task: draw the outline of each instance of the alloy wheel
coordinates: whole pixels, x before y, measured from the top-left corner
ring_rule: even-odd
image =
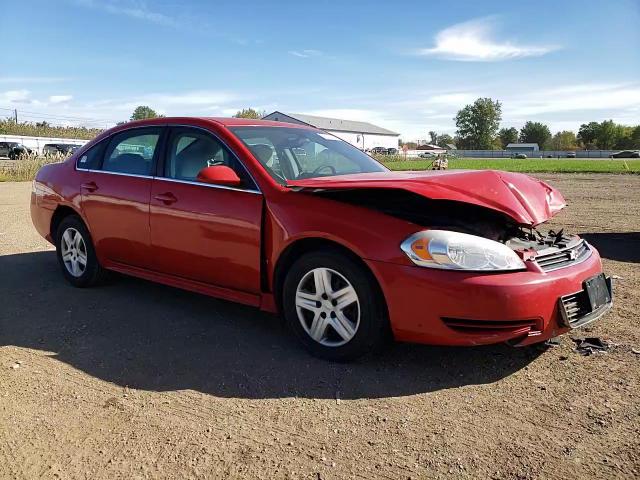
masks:
[[[79,231],[71,227],[66,229],[62,235],[60,244],[62,260],[69,274],[77,278],[82,276],[87,267],[87,250],[85,242]]]
[[[338,347],[346,344],[356,335],[360,322],[360,304],[356,290],[346,278],[336,271],[328,268],[315,268],[304,275],[297,286],[295,301],[298,318],[305,332],[314,340],[322,345],[330,347]]]

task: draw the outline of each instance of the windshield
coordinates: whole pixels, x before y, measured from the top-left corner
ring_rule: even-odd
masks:
[[[230,127],[231,131],[245,144],[271,176],[282,185],[288,180],[302,179],[329,176],[387,171],[385,167],[355,147],[327,133],[301,128],[273,127]]]

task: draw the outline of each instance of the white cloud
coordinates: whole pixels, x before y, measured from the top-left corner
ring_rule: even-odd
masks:
[[[84,7],[99,9],[111,14],[127,16],[133,18],[157,24],[172,26],[176,26],[177,22],[173,18],[161,13],[154,11],[148,9],[144,1],[134,0],[75,0],[75,3]]]
[[[460,93],[449,93],[434,95],[427,98],[426,102],[429,104],[447,105],[454,106],[462,106],[466,104],[471,102],[479,96],[472,93],[462,92]]]
[[[52,104],[56,104],[65,103],[71,101],[73,97],[72,95],[50,95],[48,101]]]
[[[600,110],[612,112],[630,110],[640,108],[640,84],[578,84],[534,91],[505,103],[504,112],[509,115],[523,117],[527,116],[580,111]]]
[[[424,48],[417,51],[417,55],[441,57],[449,60],[468,61],[499,61],[532,56],[541,56],[559,48],[555,46],[527,45],[518,45],[508,41],[498,41],[493,38],[495,22],[495,17],[486,17],[453,25],[437,33],[435,37],[435,46],[431,48]]]
[[[317,57],[322,55],[322,52],[318,50],[312,49],[305,49],[303,50],[294,50],[288,51],[288,54],[298,57],[302,58]]]
[[[24,89],[18,90],[11,90],[0,93],[0,102],[5,103],[31,103],[31,91]]]

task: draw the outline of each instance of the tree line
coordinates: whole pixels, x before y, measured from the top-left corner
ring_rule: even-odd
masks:
[[[456,135],[440,134],[434,131],[429,132],[429,143],[443,147],[454,145],[459,149],[476,149],[480,150],[503,149],[510,143],[537,143],[542,150],[602,149],[611,150],[640,149],[640,125],[634,126],[621,125],[609,120],[582,124],[577,133],[569,130],[560,131],[552,134],[548,126],[541,122],[527,121],[519,130],[514,127],[508,128],[499,128],[502,117],[502,104],[489,98],[478,98],[475,102],[459,110],[454,118],[457,128]],[[11,118],[0,120],[0,134],[15,135],[91,139],[100,133],[103,129],[69,126],[53,126],[46,122],[16,122]],[[140,105],[134,110],[130,117],[132,121],[163,116],[148,106]],[[251,108],[247,108],[237,112],[233,117],[260,119],[266,113]],[[410,148],[416,148],[417,144],[413,142],[404,143],[400,140],[399,145],[406,145]]]
[[[429,132],[430,142],[444,147],[448,143],[454,143],[458,149],[476,149],[480,150],[503,149],[510,143],[537,143],[542,150],[559,150],[596,149],[609,150],[640,149],[640,125],[634,126],[621,125],[609,120],[582,124],[577,133],[569,130],[558,131],[553,135],[548,126],[541,122],[527,121],[519,130],[514,127],[508,128],[499,128],[502,117],[502,104],[489,98],[478,98],[473,104],[467,105],[458,112],[454,119],[457,127],[456,136],[438,135],[434,132]]]
[[[47,121],[35,122],[17,122],[11,117],[0,121],[0,134],[9,135],[60,138],[70,138],[91,140],[104,130],[100,128],[93,128],[70,126],[57,126],[49,124]],[[142,105],[135,108],[128,121],[165,117],[150,107],[145,105]],[[258,119],[264,116],[265,112],[258,111],[250,108],[239,111],[233,116],[239,118],[249,118]],[[118,125],[126,123],[125,120],[117,123]]]

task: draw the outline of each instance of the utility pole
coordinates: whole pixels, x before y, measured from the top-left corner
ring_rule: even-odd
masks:
[[[17,125],[18,122],[18,114],[17,109],[14,109],[14,120]]]

